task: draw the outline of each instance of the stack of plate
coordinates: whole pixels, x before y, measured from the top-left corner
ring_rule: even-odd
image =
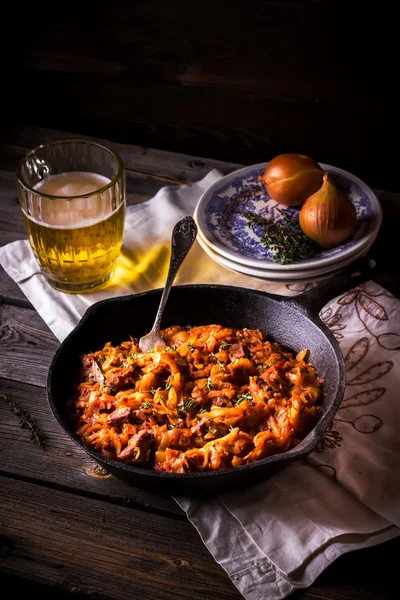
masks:
[[[216,182],[201,196],[194,213],[194,218],[198,227],[198,241],[206,253],[219,264],[233,271],[262,279],[269,282],[285,284],[294,282],[303,283],[325,279],[340,271],[345,267],[366,253],[377,236],[382,220],[382,212],[380,204],[375,194],[362,180],[341,169],[320,163],[321,168],[328,173],[336,186],[349,196],[356,208],[358,223],[355,233],[343,243],[331,249],[321,249],[311,259],[303,259],[286,265],[275,261],[272,250],[264,246],[261,240],[262,230],[261,226],[250,227],[247,219],[242,213],[249,212],[268,219],[281,218],[281,211],[297,219],[300,207],[288,207],[280,205],[270,198],[258,176],[264,173],[268,163],[261,163],[240,169],[225,176]]]

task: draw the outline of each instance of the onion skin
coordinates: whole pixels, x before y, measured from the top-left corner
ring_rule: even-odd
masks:
[[[310,157],[298,154],[281,154],[272,159],[268,164],[263,175],[258,178],[263,182],[270,197],[278,203],[288,206],[294,206],[303,204],[307,198],[321,187],[323,178],[323,171],[317,162]]]
[[[332,183],[328,173],[324,173],[323,178],[323,182],[321,188],[307,199],[303,205],[299,213],[299,223],[301,228],[306,235],[324,248],[332,248],[343,242],[354,233],[357,226],[357,216],[355,208],[351,200]]]

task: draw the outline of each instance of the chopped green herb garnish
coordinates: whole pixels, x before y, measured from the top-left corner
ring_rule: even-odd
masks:
[[[189,398],[189,400],[184,403],[182,402],[178,404],[178,409],[187,411],[189,410],[196,405],[197,405],[197,401],[193,398]]]
[[[145,410],[150,408],[151,406],[151,402],[148,400],[147,400],[140,406],[139,407],[140,410]]]
[[[248,393],[246,394],[239,394],[235,402],[235,406],[238,406],[241,402],[245,400],[249,403],[252,403],[252,396]]]
[[[250,227],[257,233],[256,225],[262,228],[263,233],[260,237],[261,243],[266,247],[271,249],[274,261],[283,264],[291,263],[301,259],[306,259],[315,256],[319,248],[318,244],[305,235],[299,224],[298,220],[292,217],[287,213],[277,208],[283,219],[277,220],[268,220],[253,213],[247,211],[243,212],[239,211],[247,220]]]
[[[224,370],[226,370],[226,364],[213,354],[211,354],[212,357],[219,366]]]
[[[205,408],[203,408],[198,412],[201,413],[205,413],[209,411]]]
[[[192,325],[188,324],[186,326],[185,324],[185,329],[188,330],[190,330],[192,327]]]
[[[231,344],[224,341],[224,342],[221,343],[220,348],[221,349],[227,349],[229,348]]]
[[[266,368],[268,368],[275,364],[277,361],[278,363],[278,359],[273,359],[267,363],[263,363],[263,367]]]
[[[214,434],[218,431],[215,429],[209,429],[209,433]]]
[[[209,390],[211,390],[213,387],[213,383],[211,378],[209,377],[204,385],[204,387],[208,389]]]
[[[169,390],[172,386],[172,382],[171,384],[169,377],[166,381],[165,386],[165,390]]]

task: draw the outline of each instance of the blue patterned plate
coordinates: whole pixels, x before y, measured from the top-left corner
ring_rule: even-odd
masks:
[[[248,225],[247,220],[240,212],[248,211],[268,219],[280,218],[280,209],[294,218],[298,218],[299,208],[283,206],[272,200],[267,193],[263,184],[258,178],[265,170],[268,163],[261,163],[243,168],[224,176],[212,185],[201,197],[195,209],[194,216],[199,229],[212,250],[235,262],[252,267],[282,270],[308,269],[330,264],[340,261],[360,251],[363,247],[367,247],[375,238],[381,224],[382,216],[381,206],[374,192],[360,179],[341,169],[320,162],[321,169],[329,173],[336,186],[349,196],[356,208],[358,223],[355,233],[345,242],[331,249],[321,249],[313,258],[299,260],[289,264],[281,264],[275,261],[271,249],[265,247],[260,241],[261,229],[255,231]]]

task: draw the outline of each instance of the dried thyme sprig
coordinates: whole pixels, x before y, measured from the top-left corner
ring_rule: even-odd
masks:
[[[44,435],[43,433],[30,418],[29,412],[20,408],[14,401],[10,399],[4,394],[0,392],[0,397],[6,402],[7,402],[11,410],[15,415],[19,417],[19,423],[22,428],[26,428],[30,430],[31,434],[31,440],[33,441],[41,447],[44,447],[43,439]]]
[[[298,221],[278,209],[283,218],[279,220],[268,220],[248,211],[240,212],[247,220],[250,227],[256,232],[255,225],[259,225],[263,230],[263,234],[260,239],[262,244],[266,247],[271,249],[274,261],[283,264],[290,263],[300,259],[306,259],[315,256],[319,246],[303,232]]]

